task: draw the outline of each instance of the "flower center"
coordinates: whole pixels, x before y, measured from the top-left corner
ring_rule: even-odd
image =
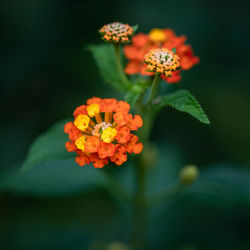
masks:
[[[95,126],[92,131],[92,135],[95,136],[100,137],[104,129],[105,130],[107,128],[112,126],[112,124],[104,122],[102,122],[100,123],[95,125]]]
[[[108,31],[113,33],[114,34],[123,33],[128,31],[128,29],[126,25],[118,22],[113,22],[115,23],[108,24],[105,29],[106,32],[108,32]]]
[[[170,54],[169,51],[160,49],[152,53],[151,58],[151,59],[159,64],[161,64],[163,66],[169,66],[173,64],[174,56],[171,52]]]

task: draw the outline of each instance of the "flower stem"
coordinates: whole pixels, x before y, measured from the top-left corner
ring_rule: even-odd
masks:
[[[186,186],[179,182],[176,184],[171,188],[161,193],[157,196],[152,196],[153,198],[147,202],[147,207],[151,208],[171,198],[175,196],[183,191],[185,187]]]
[[[107,172],[103,172],[104,175],[107,182],[106,182],[108,190],[116,196],[121,200],[127,203],[127,204],[131,204],[131,198],[126,190],[122,184],[111,174]]]
[[[147,213],[148,203],[147,198],[145,194],[146,190],[146,178],[148,166],[147,165],[148,163],[144,154],[143,153],[135,159],[135,165],[136,187],[136,191],[134,197],[134,209],[133,246],[132,250],[141,250],[145,249],[147,236]],[[145,149],[149,143],[149,138],[155,115],[152,106],[152,102],[156,94],[159,80],[160,80],[160,74],[156,73],[154,78],[149,96],[146,103],[141,103],[142,107],[141,108],[141,112],[143,113],[143,117],[144,123],[140,138],[143,143]]]
[[[150,104],[152,104],[152,102],[155,96],[157,89],[160,78],[161,73],[160,75],[160,73],[156,73],[153,81],[149,97],[147,102]]]
[[[143,157],[139,157],[135,159],[135,163],[136,185],[137,183],[136,192],[134,198],[134,205],[133,236],[133,250],[143,250],[145,246],[146,236],[147,224],[146,209],[145,190],[146,170],[144,162],[142,158]]]
[[[125,87],[128,87],[129,83],[128,85],[128,80],[124,72],[124,70],[121,63],[120,52],[120,44],[118,43],[116,44],[114,44],[115,54],[115,58],[118,72]]]

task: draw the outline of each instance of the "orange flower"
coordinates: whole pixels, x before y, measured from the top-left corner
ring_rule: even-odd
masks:
[[[135,115],[133,119],[133,117],[132,114],[129,114],[129,121],[127,126],[131,129],[129,130],[138,130],[138,128],[142,127],[143,123],[143,121],[140,115]]]
[[[70,141],[69,141],[65,143],[66,150],[69,152],[72,152],[76,150],[77,149],[75,143]]]
[[[127,153],[134,153],[139,154],[143,147],[142,143],[137,143],[139,138],[130,132],[143,126],[143,119],[138,115],[129,114],[130,106],[126,101],[118,101],[115,99],[103,99],[95,97],[87,100],[87,105],[79,106],[74,112],[75,119],[74,122],[65,123],[64,132],[68,134],[70,141],[65,143],[66,150],[70,152],[74,151],[78,154],[75,159],[78,164],[82,166],[91,162],[95,168],[101,168],[108,164],[109,160],[119,166],[127,160]]]
[[[141,66],[139,61],[132,61],[128,62],[128,63],[124,71],[125,71],[126,74],[137,74],[140,70]]]
[[[132,60],[136,60],[138,55],[137,56],[138,52],[138,49],[136,47],[130,46],[125,46],[124,49],[124,54],[126,55],[127,59]]]
[[[119,144],[118,143],[115,147],[116,150],[113,156],[111,158],[110,156],[110,161],[114,162],[116,165],[120,165],[124,163],[126,160],[127,162],[127,155],[126,153],[127,151],[125,147]]]
[[[95,103],[99,104],[102,100],[103,99],[96,97],[94,97],[87,100],[87,105],[95,104]]]
[[[80,165],[80,166],[84,166],[85,164],[89,164],[90,162],[90,160],[87,154],[86,154],[81,151],[77,150],[76,153],[77,151],[78,156],[75,157],[75,159],[76,163]]]
[[[117,134],[115,138],[118,142],[119,143],[126,143],[130,138],[130,130],[127,126],[123,126],[119,128],[118,127],[118,131]]]
[[[128,153],[133,153],[138,154],[142,151],[143,147],[142,143],[137,143],[139,139],[136,135],[131,134],[130,139],[128,142],[127,144],[126,142],[126,148]]]
[[[139,48],[143,47],[147,44],[149,40],[148,36],[142,33],[138,33],[137,35],[132,38],[132,42],[135,46]]]
[[[119,101],[116,109],[116,112],[129,112],[130,108],[130,106],[127,102],[123,101]]]
[[[86,105],[82,105],[78,107],[77,107],[74,112],[73,114],[75,118],[76,117],[81,114],[86,114],[87,113],[86,109]]]
[[[87,138],[85,145],[85,152],[92,153],[94,153],[98,151],[98,147],[100,142],[99,138],[95,136],[91,136]]]
[[[120,112],[116,112],[113,117],[115,122],[119,125],[117,126],[122,126],[127,124],[129,121],[129,114],[126,112],[118,111]]]
[[[116,110],[116,106],[118,102],[116,99],[112,98],[109,99],[107,98],[103,99],[102,99],[100,103],[101,103],[101,112],[114,112]]]
[[[115,151],[115,145],[111,143],[106,143],[102,141],[101,141],[98,148],[98,153],[99,157],[103,159],[108,157],[112,157],[114,155]]]
[[[175,72],[172,72],[172,76],[170,77],[166,77],[163,75],[162,74],[162,79],[166,80],[169,84],[173,84],[179,82],[181,79],[180,70],[179,70]]]
[[[67,122],[64,128],[64,132],[68,134],[69,134],[69,139],[72,141],[74,141],[81,136],[81,131],[75,127],[73,123],[72,122],[68,122],[68,124]]]
[[[93,153],[95,154],[91,154],[90,157],[90,162],[92,162],[92,163],[95,168],[102,168],[106,165],[108,164],[108,158],[102,159],[99,157],[97,153]]]
[[[146,72],[147,66],[144,62],[144,55],[149,51],[153,49],[160,48],[166,48],[170,50],[174,48],[176,49],[176,53],[180,58],[180,62],[182,70],[188,70],[194,66],[194,65],[199,63],[199,58],[193,55],[193,51],[190,45],[185,44],[187,37],[183,35],[178,37],[173,30],[169,29],[153,29],[147,34],[139,33],[132,38],[132,44],[124,46],[124,52],[125,56],[129,61],[125,69],[125,74],[130,74],[153,75],[153,72]],[[169,83],[178,83],[181,79],[180,72],[172,72],[172,77],[167,77],[163,74],[160,76]]]
[[[101,35],[103,40],[107,42],[118,43],[128,43],[134,32],[133,28],[127,24],[125,24],[118,22],[112,22],[114,23],[107,24],[102,27],[99,31],[99,32]]]
[[[187,70],[189,70],[194,65],[199,63],[199,57],[195,57],[193,54],[193,51],[190,45],[184,45],[179,48],[179,52],[182,53],[182,62],[181,60],[182,65],[182,69]]]

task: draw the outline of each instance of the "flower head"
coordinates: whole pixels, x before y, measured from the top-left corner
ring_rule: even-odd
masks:
[[[103,99],[95,97],[87,100],[87,105],[82,105],[76,108],[74,112],[74,122],[69,122],[65,124],[64,131],[68,134],[70,141],[66,142],[65,146],[67,151],[71,152],[75,151],[77,155],[75,159],[78,164],[82,166],[91,162],[97,168],[101,168],[108,164],[109,160],[119,166],[127,160],[127,153],[131,154],[132,153],[139,154],[143,148],[143,144],[139,142],[139,138],[131,132],[139,129],[143,124],[142,118],[138,115],[129,114],[130,106],[126,101],[118,101],[115,99]]]
[[[155,28],[150,31],[149,34],[138,33],[138,34],[132,37],[132,44],[124,46],[124,53],[126,57],[129,61],[125,69],[125,74],[136,74],[140,73],[142,75],[152,75],[155,73],[153,72],[146,71],[147,68],[144,62],[144,57],[150,50],[160,48],[166,48],[170,50],[174,48],[176,49],[176,53],[180,58],[180,64],[182,70],[188,70],[194,66],[194,65],[199,63],[199,58],[194,55],[192,48],[190,45],[185,44],[186,40],[186,36],[176,36],[173,30],[169,29],[161,29]],[[160,76],[169,83],[176,83],[180,81],[181,77],[180,70],[172,72],[172,76],[167,76],[167,77],[163,74]]]
[[[119,43],[127,43],[131,40],[130,39],[134,32],[133,28],[127,24],[125,24],[118,22],[112,22],[114,23],[107,24],[102,27],[99,31],[102,37],[102,39],[108,42]]]
[[[146,71],[158,73],[162,74],[167,77],[172,76],[172,72],[175,71],[179,70],[181,66],[179,60],[180,60],[179,56],[175,55],[174,52],[168,49],[164,48],[160,49],[153,49],[148,52],[145,56],[145,62],[147,65]]]

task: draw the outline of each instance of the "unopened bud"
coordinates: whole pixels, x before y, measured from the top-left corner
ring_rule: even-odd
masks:
[[[107,246],[107,250],[129,250],[129,247],[123,243],[121,242],[113,242],[111,243]]]
[[[193,165],[187,165],[182,168],[184,169],[181,169],[180,174],[180,179],[182,183],[186,185],[190,184],[196,180],[198,178],[199,174],[199,170],[197,166]]]

